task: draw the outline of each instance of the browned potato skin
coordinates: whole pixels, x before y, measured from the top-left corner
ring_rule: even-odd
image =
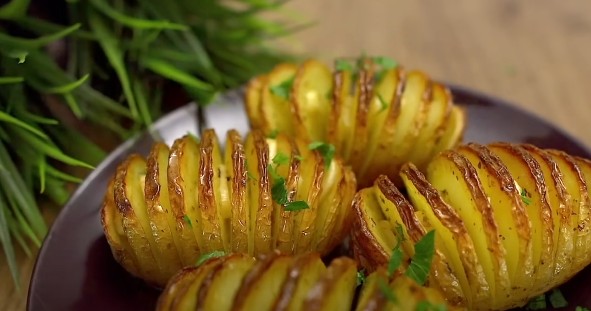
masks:
[[[237,131],[230,131],[227,136],[227,152],[222,151],[213,130],[206,130],[199,142],[188,136],[178,139],[171,149],[161,143],[156,143],[147,159],[134,154],[120,165],[106,193],[101,212],[102,225],[115,259],[132,274],[157,287],[162,287],[175,272],[186,266],[194,264],[201,255],[214,251],[241,252],[254,256],[280,249],[287,254],[315,252],[326,255],[345,238],[353,218],[351,204],[357,186],[354,174],[336,157],[327,169],[319,152],[308,148],[308,144],[281,134],[273,140],[256,130],[248,134],[244,143]],[[269,166],[275,166],[272,159],[281,151],[291,160],[277,168],[277,173],[285,178],[289,201],[305,200],[311,208],[298,211],[287,211],[272,198],[273,178]],[[328,169],[336,173],[328,177]]]
[[[496,311],[524,306],[530,299],[562,284],[591,263],[591,247],[589,239],[589,223],[591,202],[588,185],[591,180],[591,161],[575,157],[557,150],[545,150],[526,144],[495,143],[489,145],[469,144],[441,153],[436,157],[452,157],[467,172],[471,172],[468,186],[486,182],[477,174],[473,167],[489,169],[489,173],[499,184],[498,193],[503,193],[510,206],[500,206],[498,201],[489,191],[493,188],[482,187],[467,200],[474,200],[481,207],[506,210],[512,216],[511,223],[515,223],[514,234],[506,239],[514,239],[511,243],[527,251],[505,252],[505,244],[491,246],[490,256],[505,256],[501,260],[509,259],[518,262],[518,269],[501,283],[494,279],[498,293],[512,293],[503,297],[495,296]],[[395,193],[404,199],[394,185],[385,176],[379,178],[372,188],[363,189],[356,195],[353,205],[355,216],[352,237],[354,253],[361,266],[372,271],[388,262],[390,255],[376,237],[378,233],[370,231],[364,211],[370,208],[361,194],[370,191],[383,193],[388,199],[393,197],[388,192]],[[454,298],[453,292],[446,291],[447,286],[433,273],[439,249],[436,249],[436,254],[428,282],[429,286],[441,289],[449,302]],[[462,305],[472,310],[490,309],[492,297],[477,300],[473,298],[464,300]],[[499,227],[510,226],[509,222],[489,213],[485,219]],[[435,209],[429,199],[440,195],[437,187],[429,186],[434,193],[423,193],[431,209]],[[533,243],[537,243],[539,260],[533,261],[530,248]],[[411,222],[402,221],[405,230],[410,236],[413,231]],[[431,181],[414,168],[413,173],[429,185]],[[528,192],[536,195],[523,198],[522,187],[526,183]],[[416,215],[417,209],[409,206],[400,209]],[[473,267],[463,262],[462,266],[466,273],[472,272]],[[471,295],[474,288],[462,288],[462,295]],[[431,174],[452,174],[442,168],[440,172],[432,170]],[[401,200],[394,205],[405,206],[409,203]],[[470,161],[461,157],[469,153],[473,156]],[[450,230],[456,230],[449,223],[441,222]],[[513,172],[530,172],[514,176]],[[466,237],[472,243],[472,235],[468,233]],[[449,271],[440,270],[439,273],[453,274]],[[374,204],[384,204],[377,201],[370,201]],[[474,221],[470,219],[461,219],[465,222]],[[529,217],[536,217],[536,223]],[[495,265],[493,269],[499,269],[499,265]],[[482,200],[488,196],[490,200]],[[470,191],[476,190],[468,187]]]
[[[290,64],[280,64],[268,74],[253,78],[247,87],[245,98],[245,104],[251,127],[269,133],[276,130],[302,137],[309,140],[320,140],[335,145],[337,153],[354,169],[360,187],[369,187],[379,175],[385,174],[399,185],[398,171],[405,162],[412,162],[421,167],[440,151],[456,146],[462,139],[465,126],[465,116],[454,103],[451,93],[447,87],[430,79],[427,75],[419,71],[406,71],[401,68],[382,70],[370,57],[359,61],[364,64],[355,74],[350,90],[344,90],[344,71],[334,69],[332,76],[319,73],[330,71],[328,67],[315,60],[309,60],[303,63],[293,75],[294,81],[290,90],[290,97],[286,99],[274,98],[274,102],[265,101],[269,86],[261,85],[261,81]],[[301,86],[298,82],[305,76],[311,79],[316,79],[317,85],[332,84],[332,89],[323,90],[329,97],[327,103],[312,95],[309,100],[304,100],[307,94],[313,94],[317,89]],[[393,83],[395,91],[386,98],[380,97],[377,91],[381,83]],[[291,113],[278,115],[271,113],[286,100],[290,101]],[[263,111],[269,110],[268,115],[276,115],[278,120],[267,120],[266,113],[252,113],[256,110]],[[383,79],[384,73],[395,71],[393,79]],[[270,121],[278,124],[277,128],[271,128]],[[315,105],[327,105],[327,107],[309,108]],[[318,74],[312,78],[308,74],[314,71]],[[453,109],[456,119],[449,118]],[[309,126],[303,126],[303,120],[307,120]],[[312,132],[312,128],[319,129],[327,129]],[[438,108],[434,115],[428,114]],[[421,144],[416,144],[417,139],[421,140]],[[375,108],[383,104],[385,108]]]

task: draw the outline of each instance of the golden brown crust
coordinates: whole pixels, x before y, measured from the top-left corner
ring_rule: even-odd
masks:
[[[351,234],[352,240],[353,256],[360,265],[366,268],[369,272],[374,271],[377,267],[385,265],[389,262],[389,255],[376,240],[373,234],[367,225],[364,220],[363,211],[365,204],[361,195],[357,193],[353,201],[353,210],[356,215],[353,219]],[[361,190],[365,192],[369,190]]]

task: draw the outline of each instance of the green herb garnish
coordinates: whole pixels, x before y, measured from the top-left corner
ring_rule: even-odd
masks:
[[[386,279],[379,277],[377,281],[378,288],[387,300],[393,303],[397,303],[397,299],[394,292],[393,292],[388,283],[387,279]]]
[[[365,283],[366,279],[366,277],[365,270],[363,269],[358,271],[357,272],[357,286],[359,286]]]
[[[381,105],[380,113],[381,112],[386,111],[389,105],[388,103],[383,97],[380,93],[377,93],[377,97]]]
[[[212,251],[212,252],[201,255],[196,262],[195,266],[197,266],[197,267],[201,265],[210,259],[224,256],[226,252],[222,251]]]
[[[183,220],[190,226],[188,227],[192,227],[192,223],[191,220],[188,215],[184,215],[183,218]]]
[[[337,59],[335,62],[335,69],[339,71],[353,71],[354,69],[354,67],[349,61],[341,59]]]
[[[249,171],[246,172],[248,178],[255,181],[257,180],[255,176]]]
[[[271,139],[276,139],[279,133],[279,130],[277,129],[273,129],[268,135],[267,137]]]
[[[295,76],[289,79],[284,81],[277,85],[273,86],[270,87],[270,92],[274,95],[284,99],[284,100],[288,100],[289,98],[290,92],[292,88],[295,77]]]
[[[279,152],[273,157],[272,161],[276,166],[289,164],[290,157],[283,153]]]
[[[531,299],[526,306],[526,310],[545,310],[547,307],[546,299],[545,294],[542,294]]]
[[[306,201],[289,201],[288,195],[288,191],[285,178],[281,176],[277,173],[276,168],[269,164],[268,166],[268,170],[270,174],[273,181],[273,185],[271,189],[271,193],[273,201],[280,205],[282,205],[286,211],[297,211],[306,209],[310,208]],[[276,165],[280,165],[283,160],[282,158],[279,158]],[[278,153],[274,158],[274,163],[277,156],[281,153]]]
[[[388,263],[387,272],[389,277],[392,277],[394,273],[400,266],[402,264],[403,254],[401,247],[402,242],[406,239],[403,233],[403,227],[398,223],[396,228],[397,234],[397,243],[393,249],[390,259]]]
[[[529,205],[531,204],[531,199],[528,195],[528,193],[526,189],[524,188],[523,187],[520,194],[521,196],[521,198],[524,204]]]
[[[309,149],[318,151],[320,153],[324,160],[325,167],[329,167],[334,157],[335,153],[335,147],[334,145],[318,141],[310,143],[309,145]]]
[[[423,285],[426,281],[429,274],[434,254],[435,254],[435,231],[431,230],[420,239],[415,245],[414,249],[415,253],[408,268],[405,273],[405,275],[416,281],[419,285]]]
[[[306,201],[293,201],[285,204],[284,206],[285,211],[297,211],[307,209],[309,208],[309,206]]]
[[[415,311],[447,311],[447,307],[443,304],[437,304],[435,305],[430,302],[426,300],[423,300],[418,303],[417,303]]]
[[[298,160],[299,161],[303,161],[304,159],[304,157],[300,155],[294,155],[294,158]]]
[[[387,57],[381,56],[377,56],[379,57],[374,57],[373,60],[374,62],[382,67],[382,69],[388,70],[389,69],[393,69],[397,67],[399,65],[398,64],[394,59]]]
[[[549,301],[553,308],[560,308],[568,306],[568,302],[567,301],[560,290],[561,289],[553,289],[551,293],[549,295]]]

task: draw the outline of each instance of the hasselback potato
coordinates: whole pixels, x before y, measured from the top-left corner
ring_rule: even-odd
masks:
[[[301,137],[310,141],[321,141],[333,144],[338,154],[343,157],[346,163],[352,166],[360,186],[369,186],[381,173],[398,183],[400,166],[409,161],[421,168],[437,153],[454,146],[461,140],[466,121],[464,111],[453,103],[452,95],[447,87],[430,79],[425,73],[418,71],[407,71],[384,58],[363,58],[353,63],[338,60],[334,73],[326,64],[311,59],[300,66],[289,64],[280,64],[269,73],[254,78],[246,88],[245,103],[251,127],[263,130],[268,135],[279,132]]]
[[[451,303],[465,306],[472,310],[484,309],[502,310],[525,305],[528,300],[562,284],[591,262],[590,208],[589,187],[591,180],[591,162],[554,150],[544,150],[525,144],[496,143],[487,145],[469,144],[442,152],[430,162],[424,174],[411,164],[404,165],[400,174],[405,185],[406,198],[385,175],[377,179],[373,187],[364,189],[357,194],[354,202],[355,218],[352,233],[354,255],[364,267],[371,270],[388,262],[391,250],[402,234],[407,237],[402,246],[406,257],[413,255],[412,242],[419,240],[427,231],[436,230],[436,251],[429,279],[429,286],[440,289]]]
[[[259,131],[249,133],[244,142],[237,131],[228,131],[223,151],[214,130],[205,130],[200,140],[188,135],[175,141],[171,148],[162,143],[155,143],[147,159],[137,154],[131,155],[119,166],[108,187],[101,212],[103,228],[115,259],[130,273],[156,286],[164,286],[171,276],[183,267],[194,264],[202,254],[214,251],[241,252],[252,255],[262,254],[276,250],[289,254],[313,251],[325,254],[339,244],[347,234],[352,220],[351,202],[356,188],[355,176],[340,160],[311,147],[302,140],[280,135],[272,139],[265,136]]]
[[[413,281],[403,276],[397,277],[391,282],[383,269],[368,276],[357,305],[354,302],[358,280],[357,263],[348,257],[336,257],[326,267],[318,253],[307,253],[294,256],[275,253],[270,253],[255,258],[242,254],[232,254],[211,259],[196,267],[186,267],[172,278],[159,298],[156,311],[211,310],[221,311],[228,310],[289,310],[293,311],[304,310],[310,311],[331,310],[420,310],[415,307],[420,304],[446,306],[446,302],[438,291],[420,286]],[[386,296],[397,297],[391,301],[387,300]]]

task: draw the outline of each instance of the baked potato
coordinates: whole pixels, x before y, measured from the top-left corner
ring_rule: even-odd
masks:
[[[393,248],[402,234],[406,239],[401,246],[407,258],[413,255],[412,245],[428,231],[436,230],[435,253],[427,285],[441,290],[450,303],[467,307],[471,310],[502,310],[523,306],[532,298],[562,284],[591,262],[590,203],[588,186],[591,182],[591,162],[554,150],[545,150],[526,144],[495,143],[490,145],[467,144],[442,152],[429,163],[424,174],[413,164],[404,165],[400,174],[405,187],[406,198],[386,176],[379,177],[372,187],[361,190],[354,199],[355,218],[352,233],[353,254],[364,268],[372,270],[387,263]]]
[[[246,88],[245,105],[251,127],[263,130],[268,136],[278,132],[299,136],[306,140],[327,142],[335,146],[337,154],[352,166],[360,187],[369,186],[381,174],[388,175],[392,181],[399,182],[399,169],[405,162],[411,162],[421,168],[437,153],[454,146],[461,140],[466,122],[465,112],[453,103],[452,95],[447,87],[430,79],[425,73],[418,71],[408,71],[384,62],[381,58],[363,58],[345,67],[341,62],[334,71],[320,61],[308,60],[300,66],[289,64],[280,64],[268,73],[252,79]]]
[[[330,159],[300,139],[293,139],[281,134],[272,139],[255,130],[248,134],[244,142],[237,131],[228,131],[223,151],[213,130],[205,130],[200,140],[187,135],[175,141],[171,149],[163,143],[155,143],[147,159],[137,154],[129,156],[118,168],[108,187],[101,212],[102,226],[115,259],[132,274],[155,286],[163,286],[179,269],[192,264],[203,254],[214,251],[241,252],[251,255],[262,254],[277,250],[290,255],[314,250],[325,255],[347,236],[352,218],[351,204],[356,188],[355,176],[338,158]]]
[[[437,290],[423,287],[403,275],[391,281],[383,269],[369,275],[364,283],[358,305],[354,303],[358,279],[357,262],[347,257],[336,257],[326,267],[318,253],[307,253],[294,256],[281,254],[273,252],[256,258],[243,254],[234,254],[213,258],[196,267],[186,267],[172,278],[159,298],[156,310],[161,311],[204,310],[290,310],[294,311],[301,310],[317,311],[324,310],[418,310],[417,305],[447,305],[442,296]],[[390,301],[385,297],[397,297]]]

